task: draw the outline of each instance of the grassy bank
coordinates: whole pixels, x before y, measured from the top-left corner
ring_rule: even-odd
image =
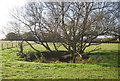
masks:
[[[119,67],[116,67],[118,63],[118,44],[113,44],[115,43],[110,44],[104,43],[106,44],[101,44],[101,46],[103,49],[98,52],[102,53],[101,57],[103,60],[102,62],[98,63],[94,62],[96,61],[94,59],[93,62],[88,64],[76,63],[77,64],[71,63],[47,63],[29,62],[21,61],[21,60],[17,55],[16,49],[18,48],[13,48],[0,51],[0,55],[2,53],[0,56],[2,59],[2,78],[5,79],[118,79],[118,72],[120,69]],[[30,47],[26,46],[25,49],[30,51],[31,49]],[[92,49],[94,47],[91,47],[87,49],[85,50],[88,51]],[[39,45],[34,45],[37,47],[39,47]],[[42,49],[41,47],[41,51],[46,49]],[[93,58],[95,57],[90,57]]]

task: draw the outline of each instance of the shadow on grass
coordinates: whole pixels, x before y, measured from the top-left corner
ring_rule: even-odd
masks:
[[[120,51],[116,50],[112,51],[114,50],[103,50],[99,52],[101,61],[96,63],[93,64],[95,64],[102,65],[100,66],[107,67],[111,67],[109,66],[114,67],[120,67],[119,62],[119,55]]]
[[[90,58],[88,58],[92,60],[90,60],[90,64],[95,64],[100,65],[104,67],[120,67],[120,65],[118,65],[119,63],[119,58],[118,60],[120,51],[116,50],[102,50],[100,51],[99,52],[99,56],[100,58],[99,59],[95,59],[95,55],[90,55]],[[67,58],[65,57],[67,56],[68,58],[69,53],[65,51],[55,52],[44,52],[46,51],[42,52],[44,56],[46,59],[47,60],[55,62],[56,61],[60,59],[61,59],[61,57]],[[35,61],[36,57],[35,59],[34,52],[30,52],[29,54],[28,52],[29,58],[32,60],[30,61]],[[40,57],[39,55],[41,54],[37,53],[36,54]]]

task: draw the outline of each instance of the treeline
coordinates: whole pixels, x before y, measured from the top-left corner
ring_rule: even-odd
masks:
[[[4,40],[3,38],[2,40],[7,41],[22,41],[20,40],[29,41],[38,41],[38,39],[31,33],[33,32],[26,32],[22,34],[17,34],[13,32],[11,32],[7,34]],[[47,42],[45,41],[50,42],[63,42],[62,38],[59,38],[61,37],[56,34],[54,34],[46,33],[46,36],[43,38],[40,39],[44,39],[40,41],[43,42]],[[92,43],[99,43],[97,42],[104,43],[119,43],[120,42],[117,37],[113,37],[109,38],[105,37],[107,38],[98,38],[94,39]],[[55,40],[52,38],[57,38],[57,40]],[[45,39],[47,40],[44,40]]]
[[[2,39],[2,40],[7,41],[19,41],[23,40],[26,41],[24,40],[29,41],[38,41],[38,39],[31,33],[33,32],[26,32],[22,34],[17,34],[13,32],[8,33],[5,38],[6,39]],[[54,42],[52,41],[57,42],[62,42],[62,38],[59,38],[61,37],[56,34],[44,33],[45,37],[40,36],[41,38],[41,42],[45,42],[45,41],[50,42]],[[53,40],[53,38],[57,38],[57,40]],[[45,36],[45,34],[46,34],[46,35]],[[44,40],[44,39],[45,39],[46,40]]]
[[[36,41],[37,40],[34,35],[33,36],[31,32],[26,32],[22,34],[17,34],[13,32],[11,32],[7,34],[4,40],[3,38],[2,40],[7,41],[19,41],[23,40],[32,41]]]

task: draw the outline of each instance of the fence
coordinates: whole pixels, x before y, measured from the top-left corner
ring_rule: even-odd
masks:
[[[13,48],[18,48],[20,43],[20,41],[0,41],[0,46],[1,50]],[[23,43],[23,46],[27,46],[28,44],[27,43]],[[34,44],[36,43],[31,43]]]

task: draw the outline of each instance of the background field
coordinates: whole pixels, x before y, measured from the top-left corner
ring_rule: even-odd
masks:
[[[71,63],[46,63],[30,62],[22,61],[17,54],[18,53],[17,50],[19,48],[15,48],[5,49],[1,51],[0,52],[1,55],[0,56],[2,59],[2,68],[1,75],[3,79],[118,79],[119,77],[119,72],[120,68],[116,66],[118,66],[118,55],[120,50],[118,48],[118,43],[104,43],[100,45],[102,49],[96,52],[103,54],[99,57],[103,60],[99,62],[93,59],[94,57],[92,56],[90,57],[91,63],[75,63],[77,64]],[[34,46],[35,47],[42,51],[46,50],[43,47],[36,44],[33,44]],[[26,45],[24,48],[27,49],[24,51],[28,52],[29,51],[33,51],[30,47]],[[85,50],[88,51],[95,47],[93,46],[92,46]],[[66,50],[62,47],[60,47],[61,50]]]

